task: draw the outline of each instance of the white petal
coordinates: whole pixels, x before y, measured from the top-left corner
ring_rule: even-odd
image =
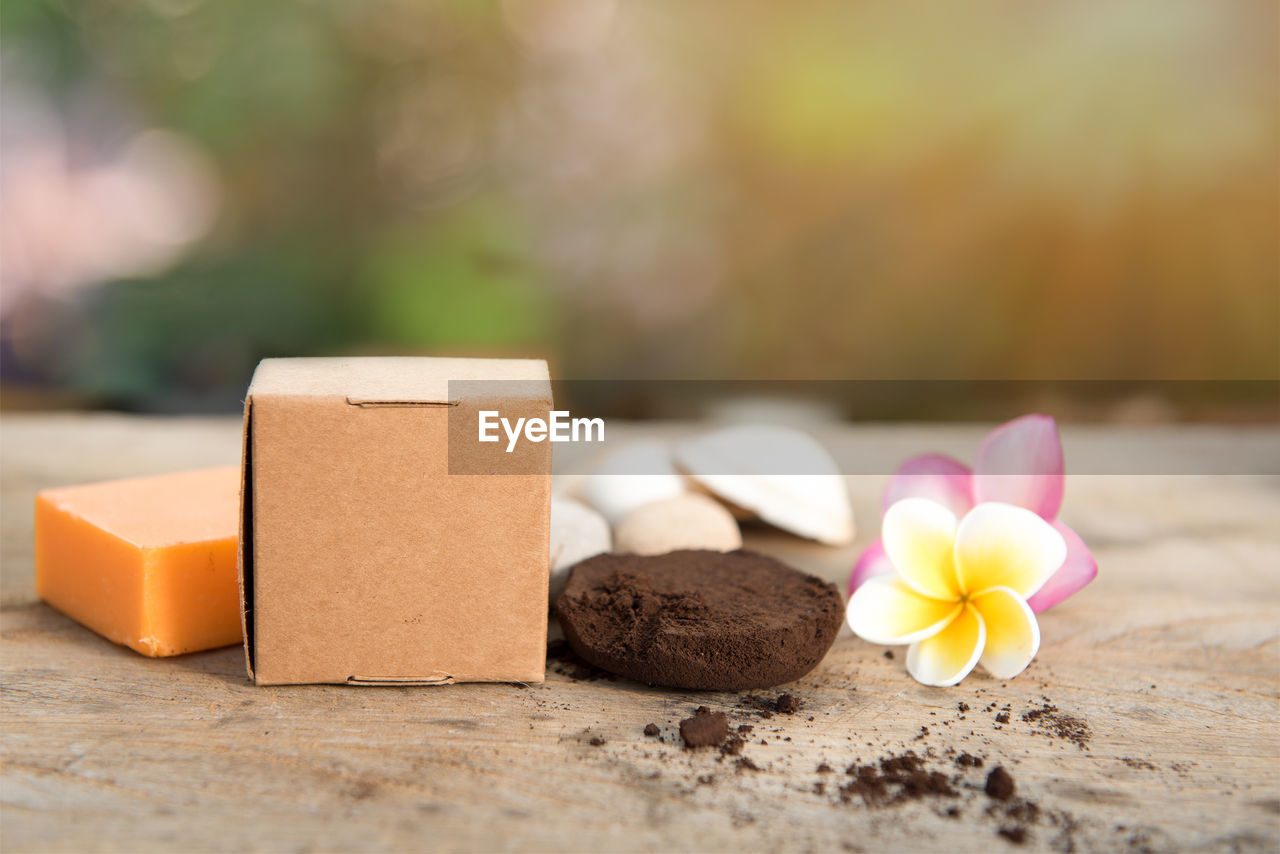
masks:
[[[1036,617],[1027,602],[1014,591],[1006,587],[995,587],[972,598],[971,603],[983,618],[987,631],[986,644],[980,662],[992,676],[1001,679],[1013,678],[1026,669],[1038,651],[1041,637]]]
[[[881,644],[900,644],[911,643],[933,635],[945,627],[962,608],[960,602],[946,602],[922,596],[904,583],[895,575],[882,575],[868,579],[850,598],[846,612],[846,619],[852,630],[862,639]]]
[[[982,617],[973,607],[966,605],[953,621],[940,632],[909,647],[907,657],[907,669],[916,680],[924,684],[934,686],[949,686],[957,684],[972,671],[978,662],[985,646],[986,632]]]
[[[962,589],[972,596],[993,587],[1008,587],[1024,598],[1032,596],[1063,563],[1066,557],[1066,544],[1061,534],[1034,512],[1017,506],[992,502],[980,504],[967,514],[958,527],[955,543],[955,564]]]
[[[960,592],[954,561],[954,549],[957,526],[956,516],[941,504],[925,498],[907,498],[893,504],[886,512],[883,523],[882,538],[886,554],[896,570],[907,584],[925,596],[951,601],[959,600]]]

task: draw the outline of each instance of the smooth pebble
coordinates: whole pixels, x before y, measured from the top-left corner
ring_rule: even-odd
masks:
[[[585,559],[612,550],[612,540],[610,528],[605,518],[590,508],[573,499],[553,495],[551,501],[550,524],[550,597],[552,601],[562,592],[572,566]]]
[[[631,511],[650,503],[683,494],[687,489],[686,481],[673,467],[669,445],[658,440],[642,440],[624,446],[605,457],[582,481],[577,492],[580,498],[600,512],[612,524],[617,524]]]
[[[703,549],[719,551],[732,551],[742,547],[742,538],[737,522],[729,511],[713,499],[703,495],[691,493],[651,503],[630,512],[616,527],[615,551],[644,555],[656,555],[683,549]]]

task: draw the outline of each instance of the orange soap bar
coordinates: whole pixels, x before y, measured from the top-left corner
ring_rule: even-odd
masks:
[[[35,509],[35,581],[37,594],[48,604],[109,639],[148,656],[170,656],[242,642],[237,570],[240,467],[234,466],[47,490],[37,494]]]

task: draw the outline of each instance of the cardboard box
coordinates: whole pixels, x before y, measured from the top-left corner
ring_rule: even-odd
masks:
[[[515,454],[477,440],[476,412],[491,408],[516,417],[546,417],[552,405],[549,375],[544,361],[413,358],[265,359],[257,368],[245,400],[240,581],[248,672],[258,684],[337,683],[370,685],[543,680],[546,648],[551,444],[524,444]]]

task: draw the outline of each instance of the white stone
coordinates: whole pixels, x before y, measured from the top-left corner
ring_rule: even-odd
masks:
[[[615,551],[643,555],[657,555],[683,549],[705,549],[719,551],[732,551],[742,547],[742,538],[737,522],[729,511],[715,500],[704,495],[691,493],[647,504],[632,511],[616,526]]]
[[[716,497],[754,512],[761,520],[794,534],[831,545],[842,545],[853,541],[854,523],[845,479],[831,455],[810,435],[786,426],[748,425],[717,429],[677,443],[673,454],[681,468]]]
[[[573,499],[553,495],[551,501],[550,526],[550,597],[552,601],[563,591],[571,567],[582,560],[611,550],[612,540],[610,528],[604,517],[590,508]]]
[[[609,453],[578,485],[578,495],[607,518],[611,524],[617,524],[631,511],[650,503],[683,494],[687,488],[685,480],[675,471],[668,444],[657,440],[643,440],[629,444]]]

